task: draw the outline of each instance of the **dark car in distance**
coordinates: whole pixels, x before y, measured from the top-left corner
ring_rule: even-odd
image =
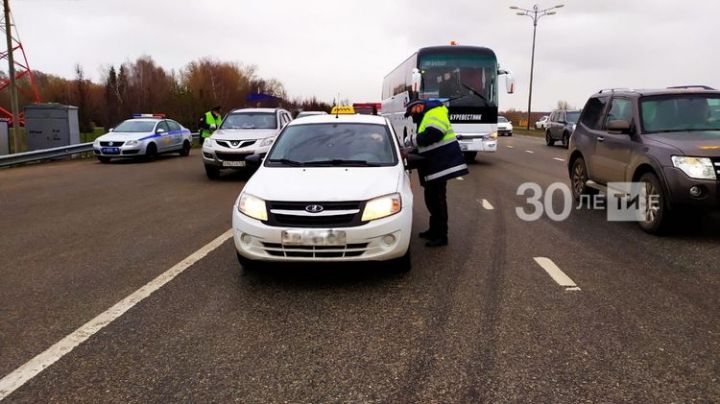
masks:
[[[569,144],[569,140],[575,128],[581,113],[579,110],[563,110],[559,109],[552,112],[546,123],[545,139],[548,146],[553,146],[556,141],[561,141],[563,146],[567,148]]]
[[[641,186],[643,198],[654,203],[646,203],[639,226],[648,233],[658,233],[666,229],[670,218],[679,211],[690,210],[701,212],[720,209],[720,92],[701,85],[654,90],[604,90],[590,97],[570,141],[568,166],[573,195],[577,201],[584,194],[592,194],[613,182],[636,182]]]

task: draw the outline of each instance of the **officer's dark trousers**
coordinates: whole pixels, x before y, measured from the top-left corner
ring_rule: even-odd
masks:
[[[430,215],[430,231],[433,237],[446,239],[448,234],[448,215],[446,195],[447,181],[443,180],[433,181],[424,183],[424,193],[425,203]]]

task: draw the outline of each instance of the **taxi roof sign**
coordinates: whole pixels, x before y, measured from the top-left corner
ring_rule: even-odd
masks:
[[[342,105],[340,106],[334,106],[331,111],[331,114],[335,115],[346,114],[354,114],[356,113],[352,105]]]

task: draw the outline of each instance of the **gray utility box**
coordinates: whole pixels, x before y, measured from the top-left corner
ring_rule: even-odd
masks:
[[[7,120],[0,119],[0,155],[5,155],[9,154],[10,149],[9,140],[9,125]]]
[[[78,115],[78,108],[74,106],[70,106],[58,104],[32,104],[25,107],[25,126],[27,137],[27,151],[39,150],[72,145],[80,143],[80,139]]]

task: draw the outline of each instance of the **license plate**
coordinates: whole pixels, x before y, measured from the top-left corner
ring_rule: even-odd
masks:
[[[223,166],[226,167],[244,167],[246,166],[246,162],[244,161],[223,161]]]
[[[281,232],[282,245],[301,245],[324,246],[338,246],[346,244],[346,231],[326,230],[289,230]]]
[[[120,149],[115,147],[104,147],[106,148],[101,148],[101,152],[104,154],[118,154],[120,153]]]

